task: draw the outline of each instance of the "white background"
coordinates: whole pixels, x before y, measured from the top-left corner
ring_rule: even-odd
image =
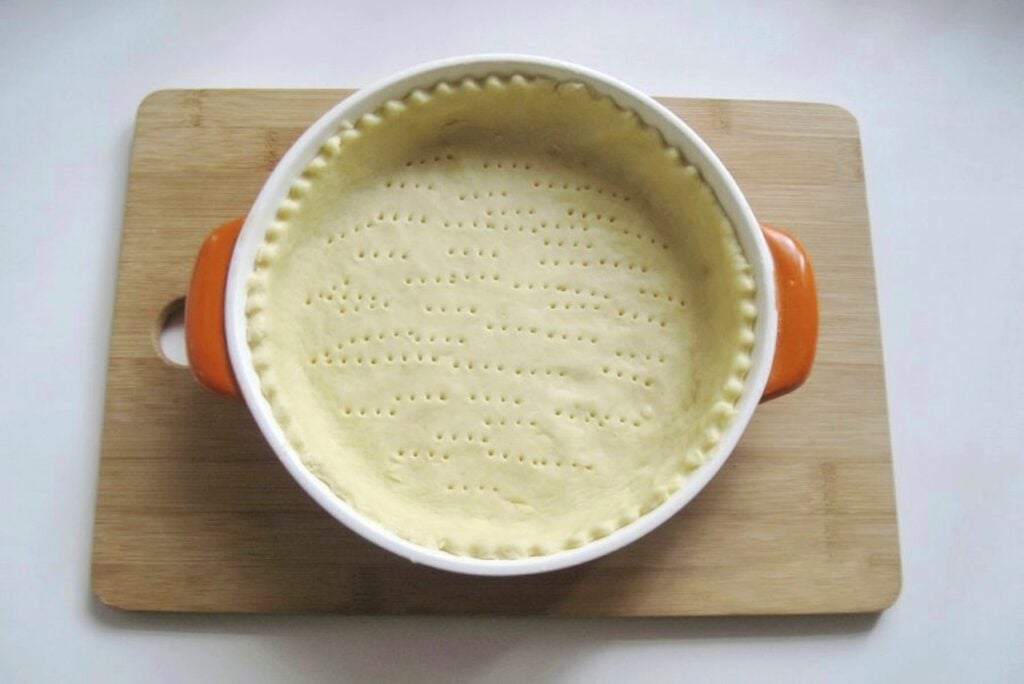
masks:
[[[304,4],[298,2],[94,3],[0,2],[0,465],[0,681],[29,681],[365,681],[653,681],[762,679],[784,681],[1024,681],[1024,389],[1024,4],[1017,2],[605,2],[377,2]],[[903,595],[879,620],[852,617],[623,621],[306,617],[142,616],[99,607],[88,591],[88,564],[106,362],[131,130],[136,104],[151,90],[169,87],[338,87],[363,85],[423,60],[481,51],[515,51],[566,58],[614,75],[652,94],[824,101],[848,107],[860,120],[878,276],[904,570]]]

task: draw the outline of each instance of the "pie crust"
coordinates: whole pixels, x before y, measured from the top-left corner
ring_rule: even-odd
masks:
[[[415,544],[481,559],[548,555],[604,537],[657,507],[708,457],[731,420],[750,365],[756,315],[753,278],[730,222],[697,170],[636,115],[581,84],[515,75],[470,79],[418,90],[340,128],[290,188],[266,234],[246,287],[247,336],[263,393],[304,464],[354,509]]]

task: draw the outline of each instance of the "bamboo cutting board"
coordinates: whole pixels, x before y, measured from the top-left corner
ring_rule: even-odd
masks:
[[[803,240],[816,266],[822,325],[817,360],[812,377],[800,391],[762,406],[733,456],[704,492],[670,522],[628,548],[578,568],[523,578],[472,578],[415,566],[363,541],[324,513],[299,489],[266,445],[244,405],[206,392],[193,381],[188,370],[165,361],[155,346],[162,312],[185,292],[196,250],[209,229],[245,212],[282,154],[307,125],[350,91],[157,91],[138,110],[127,199],[109,366],[92,561],[92,588],[102,602],[123,609],[173,611],[521,614],[629,616],[878,612],[895,601],[901,582],[884,380],[863,173],[856,121],[842,109],[822,104],[677,99],[662,100],[702,135],[735,175],[760,220],[787,228]]]

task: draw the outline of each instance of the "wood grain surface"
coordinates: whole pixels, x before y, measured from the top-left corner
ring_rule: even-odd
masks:
[[[866,201],[857,123],[845,110],[823,104],[677,99],[662,100],[711,144],[744,189],[759,220],[787,228],[803,240],[815,263],[820,296],[821,328],[817,362],[811,378],[800,391],[762,406],[731,459],[700,496],[660,529],[617,553],[574,569],[523,578],[473,578],[415,566],[362,540],[319,509],[292,480],[263,440],[244,405],[206,392],[195,384],[188,370],[166,362],[157,350],[157,331],[163,309],[185,293],[196,249],[210,228],[248,210],[270,170],[304,128],[350,91],[160,91],[146,98],[137,111],[108,373],[92,563],[92,590],[107,605],[133,610],[261,612],[329,611],[374,614],[510,614],[620,616],[869,612],[889,607],[900,590],[900,569],[884,379]]]

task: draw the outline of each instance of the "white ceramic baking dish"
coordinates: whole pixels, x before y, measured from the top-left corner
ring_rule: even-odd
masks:
[[[484,575],[517,575],[549,571],[583,563],[614,551],[645,535],[683,508],[716,474],[735,447],[759,403],[797,388],[810,373],[817,337],[817,302],[811,265],[801,245],[785,232],[759,225],[740,189],[720,160],[692,129],[652,98],[616,80],[586,68],[553,59],[510,55],[484,55],[455,58],[415,67],[362,90],[338,103],[305,131],[273,170],[247,216],[225,224],[210,234],[197,259],[186,307],[186,337],[190,364],[198,380],[215,391],[244,399],[264,436],[291,475],[313,499],[340,522],[367,539],[411,561],[461,573]],[[417,88],[429,88],[440,82],[492,74],[511,75],[515,73],[583,83],[636,113],[697,167],[732,222],[756,282],[757,317],[751,367],[734,418],[707,462],[658,508],[611,534],[581,547],[548,555],[509,560],[493,560],[459,556],[412,544],[354,510],[307,469],[288,442],[262,393],[246,340],[245,285],[266,230],[294,181],[344,121],[353,122],[390,100],[402,98]]]

